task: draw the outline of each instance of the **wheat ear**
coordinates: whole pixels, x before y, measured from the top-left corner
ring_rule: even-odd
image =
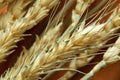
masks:
[[[104,46],[104,45],[107,41],[105,42],[105,40],[103,41],[103,40],[101,40],[101,38],[103,38],[103,36],[99,36],[97,40],[94,40],[94,41],[97,41],[98,40],[98,45],[100,45],[101,44],[101,47],[96,47],[96,48],[99,48],[95,50],[94,48],[92,49],[93,46],[97,44],[94,42],[94,43],[92,43],[92,45],[89,45],[89,48],[91,48],[91,50],[90,51],[86,49],[85,51],[86,51],[86,52],[82,53],[79,55],[79,58],[75,58],[73,61],[72,60],[69,66],[70,69],[76,69],[84,66],[87,65],[94,58],[95,55],[97,55],[97,54],[95,54],[97,51],[99,51],[101,48],[104,48],[102,46]],[[101,26],[101,28],[98,29],[97,31],[97,28],[96,28],[96,30],[94,30],[96,32],[90,33],[91,35],[89,37],[91,36],[91,39],[92,39],[92,36],[94,33],[97,33],[98,35],[94,35],[94,36],[97,36],[100,35],[97,32],[99,32],[102,35],[103,34],[103,35],[108,35],[104,37],[104,39],[107,39],[110,38],[110,36],[109,37],[107,32],[110,31],[109,35],[111,35],[117,31],[114,31],[115,28],[114,26],[109,26],[110,25],[110,23],[113,23],[113,19],[110,21],[109,20],[106,23],[103,24],[98,24],[98,25],[96,25],[94,27],[100,27]],[[60,80],[67,80],[72,77],[72,76],[75,75],[76,72],[75,71],[68,71],[61,77]],[[108,4],[108,6],[107,7],[105,6],[105,8],[109,7],[111,4]],[[107,28],[107,29],[103,29],[103,28]],[[116,28],[119,28],[119,27],[116,27]],[[82,35],[79,35],[79,36],[82,36]],[[87,52],[88,54],[85,53]],[[100,39],[99,41],[98,39]],[[93,54],[92,56],[91,54]],[[102,15],[103,18],[103,15]],[[90,55],[91,55],[91,58]],[[103,13],[105,15],[104,13]],[[104,25],[104,24],[106,24]],[[111,27],[109,28],[109,27]],[[82,30],[81,31],[82,32]],[[87,56],[85,57],[85,56]],[[104,11],[103,11],[104,12]],[[112,24],[113,25],[113,24]],[[91,25],[92,26],[92,25]],[[104,26],[104,27],[103,26]],[[103,29],[103,30],[102,29]],[[92,32],[92,31],[91,31]]]
[[[8,25],[4,32],[1,30],[2,35],[1,33],[0,36],[1,36],[0,40],[1,44],[0,42],[0,55],[1,53],[0,58],[0,62],[8,55],[13,52],[9,51],[14,48],[15,46],[16,48],[15,43],[16,43],[22,39],[22,37],[26,35],[27,34],[23,34],[25,31],[33,27],[34,26],[46,16],[47,16],[48,12],[58,1],[59,0],[52,0],[54,1],[49,0],[43,1],[45,0],[36,0],[33,5],[34,6],[31,6],[27,12],[24,16],[25,17],[21,17],[15,20],[13,24],[10,26]]]
[[[71,15],[72,16],[71,19],[72,19],[72,22],[71,25],[68,27],[69,29],[68,30],[70,30],[70,26],[72,31],[72,27],[74,29],[77,25],[80,19],[80,20],[84,12],[85,12],[85,10],[87,9],[87,7],[89,7],[91,5],[91,3],[93,3],[94,2],[94,0],[87,0],[87,1],[84,1],[84,0],[76,0],[76,5],[75,5],[75,9],[74,10],[72,10],[72,15]],[[43,80],[46,80],[50,75],[52,75],[53,73],[49,73],[48,75],[43,78]],[[73,27],[73,26],[75,26]]]
[[[44,45],[46,46],[42,48],[42,50],[41,52],[41,47],[39,47],[40,43],[41,43],[41,39],[37,38],[37,39],[34,45],[33,44],[33,48],[35,46],[39,46],[37,47],[39,48],[36,48],[31,51],[31,49],[29,50],[24,49],[24,55],[21,55],[16,64],[11,70],[7,72],[4,78],[2,78],[2,79],[6,78],[5,79],[11,78],[11,79],[15,76],[16,76],[15,79],[19,78],[22,79],[22,78],[27,79],[38,79],[40,74],[41,75],[44,74],[49,73],[50,68],[51,69],[55,69],[54,68],[59,65],[55,65],[58,63],[59,63],[63,62],[60,60],[64,60],[73,55],[80,54],[75,51],[76,54],[72,54],[75,52],[72,50],[76,50],[80,47],[75,48],[77,43],[78,44],[81,45],[87,43],[87,41],[84,41],[85,40],[84,38],[83,43],[82,44],[80,39],[80,42],[78,39],[80,38],[78,38],[80,34],[81,34],[85,35],[86,30],[85,30],[81,33],[79,29],[78,32],[80,32],[80,33],[78,36],[77,34],[73,37],[74,36],[70,37],[67,35],[70,35],[71,32],[67,33],[66,31],[57,41],[58,42],[54,41],[56,42],[51,45],[47,44]],[[69,55],[71,56],[64,56],[66,55],[70,54]],[[65,40],[69,40],[69,42],[67,41]],[[91,27],[91,26],[92,25],[88,26]],[[89,31],[86,32],[89,33]],[[49,42],[49,37],[48,40]],[[72,39],[74,39],[75,37],[75,40]],[[55,30],[54,32],[56,32]],[[87,35],[86,39],[87,37],[88,37]],[[81,47],[83,47],[82,45]],[[67,48],[68,46],[68,50]],[[69,51],[70,49],[70,53]],[[63,52],[61,52],[62,50]],[[49,61],[48,59],[49,57]],[[83,25],[84,27],[84,24]],[[93,26],[92,27],[93,29]],[[94,30],[93,31],[94,33]],[[46,41],[46,38],[45,39]],[[67,42],[69,43],[66,43]],[[64,48],[64,51],[63,50]],[[17,66],[18,65],[20,66]]]
[[[51,29],[45,34],[44,35],[42,39],[41,38],[39,43],[38,40],[39,40],[38,37],[33,46],[33,48],[32,46],[30,50],[29,53],[30,51],[29,56],[31,52],[31,54],[34,53],[36,54],[36,52],[40,52],[45,46],[47,42],[47,45],[51,45],[49,43],[52,43],[54,40],[53,38],[55,38],[55,36],[57,35],[53,35],[53,37],[51,36],[49,39],[49,34],[51,34],[51,32],[55,32],[53,33],[56,34],[57,31],[58,32],[59,28],[60,27],[57,28],[57,27],[54,29],[52,31]],[[37,46],[37,49],[34,50],[34,46]],[[60,24],[58,26],[62,24],[60,22]],[[44,46],[40,46],[43,45],[44,42]],[[40,44],[41,44],[41,45],[37,45]],[[57,29],[57,30],[55,29],[58,28]],[[46,40],[47,40],[47,41],[46,42]],[[35,50],[36,50],[36,51],[35,52]],[[26,57],[26,56],[25,55],[25,57]],[[23,59],[24,59],[24,58],[23,57]],[[20,62],[19,61],[19,63],[20,63]],[[52,41],[52,42],[51,42],[51,41]]]
[[[47,46],[45,45],[50,46],[51,46],[51,45],[56,39],[60,34],[60,25],[61,27],[62,23],[61,21],[58,25],[55,26],[57,27],[50,27],[48,31],[47,29],[40,37],[40,39],[37,35],[36,38],[36,40],[32,46],[29,51],[29,55],[26,51],[26,49],[24,49],[24,53],[26,54],[22,55],[21,56],[17,61],[15,65],[10,71],[8,69],[7,73],[6,73],[4,78],[0,78],[3,79],[9,79],[7,78],[13,79],[15,75],[17,77],[14,79],[22,79],[24,78],[26,80],[26,79],[30,80],[34,79],[33,80],[37,79],[36,80],[39,78],[39,72],[34,73],[34,70],[29,73],[30,74],[24,75],[28,77],[26,77],[22,76],[25,73],[31,70],[31,67],[27,67],[29,68],[25,70],[24,69],[25,66],[30,65],[31,65],[31,59],[35,59],[33,58],[37,55]],[[57,16],[57,19],[59,19],[59,17],[63,16],[60,14],[62,16]],[[18,64],[22,62],[24,64]],[[36,66],[34,66],[34,69],[36,69]],[[25,60],[26,58],[30,60]],[[19,71],[19,76],[17,72]],[[55,20],[55,24],[57,24],[56,22]],[[48,28],[50,24],[51,25],[50,23],[48,26]],[[59,21],[60,20],[56,21],[59,22]],[[34,57],[32,57],[30,56],[34,56]],[[17,67],[17,69],[14,68]],[[24,73],[21,72],[23,72],[23,71],[24,70]],[[53,35],[50,34],[52,33]],[[36,48],[34,47],[37,46]],[[21,66],[16,66],[19,65]],[[57,34],[58,32],[59,34]],[[20,69],[21,67],[21,71]],[[34,78],[33,76],[34,74]],[[37,66],[37,63],[36,64]],[[39,64],[38,65],[39,67]]]
[[[88,1],[80,0],[76,0],[77,3],[76,4],[75,8],[72,12],[72,21],[71,25],[75,24],[73,25],[76,26],[77,26],[78,22],[81,18],[81,17],[85,11],[91,4],[92,2],[93,4],[94,0],[86,0]],[[68,77],[65,78],[65,76],[62,76],[61,80],[68,79]],[[45,79],[49,76],[47,76],[43,79]],[[69,28],[69,27],[68,26],[68,28]],[[50,74],[49,75],[50,77]]]
[[[49,64],[48,65],[48,66],[46,69],[46,67],[43,66],[47,66],[47,65],[42,65],[45,64],[47,59],[49,56],[49,54],[47,53],[51,52],[52,48],[50,46],[50,49],[46,49],[52,44],[49,45],[49,43],[51,39],[54,40],[54,39],[51,38],[55,38],[51,36],[50,39],[49,38],[49,37],[48,36],[50,35],[47,35],[44,34],[43,38],[39,40],[39,38],[37,38],[36,42],[34,44],[31,49],[27,51],[28,50],[24,50],[24,54],[25,52],[24,56],[21,56],[15,66],[17,66],[17,69],[14,68],[14,67],[9,71],[8,72],[5,77],[6,80],[8,76],[9,78],[10,76],[9,77],[10,73],[14,72],[14,73],[18,71],[19,71],[19,75],[18,74],[13,75],[11,76],[15,76],[18,75],[16,78],[20,77],[23,78],[25,78],[23,77],[30,79],[30,78],[32,79],[38,78],[38,74],[37,73],[41,73],[40,74],[44,73],[43,70],[45,69],[43,69],[44,67],[47,71],[47,69],[48,68],[49,71],[49,68],[48,67],[52,67],[55,67],[55,62],[53,66],[50,65],[53,63]],[[56,30],[57,29],[53,29],[54,31],[51,31],[45,34],[50,34],[52,32],[58,32],[54,30]],[[36,71],[36,75],[34,74],[34,76],[35,77],[31,78],[33,75],[33,73],[35,73],[34,71]],[[44,45],[41,49],[41,46],[44,42]],[[35,50],[34,46],[38,46],[37,47]],[[55,43],[51,45],[56,45],[56,43]],[[21,64],[20,64],[23,60],[24,62]],[[46,41],[48,43],[48,44],[45,44]],[[46,54],[42,53],[45,51]],[[29,74],[26,72],[30,71]],[[27,74],[23,76],[22,75],[22,74]],[[47,40],[46,37],[47,39],[48,37],[48,41],[45,40]],[[26,68],[26,71],[25,69],[24,67],[26,67]],[[29,55],[27,54],[28,52],[29,54]],[[29,77],[25,77],[25,76],[27,76]],[[33,65],[31,66],[28,65]],[[27,66],[28,66],[27,68],[26,65]],[[31,63],[33,64],[30,64]]]
[[[16,79],[24,80],[22,79],[29,80],[38,80],[39,78],[39,72],[36,71],[39,71],[39,64],[37,64],[37,61],[34,62],[34,58],[39,54],[40,55],[39,53],[45,48],[46,45],[51,46],[52,44],[59,35],[50,35],[50,33],[57,34],[57,32],[61,32],[59,31],[60,29],[60,25],[61,27],[62,23],[60,23],[54,28],[52,28],[47,31],[41,39],[40,40],[38,36],[37,35],[36,40],[33,45],[28,52],[25,48],[24,51],[25,54],[20,56],[20,57],[13,68],[9,71],[9,69],[4,78],[1,78],[1,80],[4,79],[10,79],[8,78],[13,79],[16,75],[16,78],[14,79],[18,80]],[[33,62],[34,64],[34,66],[30,66],[28,65],[33,65]],[[37,48],[33,47],[36,46],[37,46]],[[17,69],[14,68],[16,67]],[[27,72],[30,71],[29,73]],[[26,66],[27,66],[28,66],[27,68]],[[26,68],[25,70],[25,66]],[[51,37],[48,37],[49,36]],[[32,56],[34,57],[31,57]],[[23,64],[20,64],[21,63]],[[35,71],[37,72],[34,72]]]
[[[19,40],[21,39],[17,36],[15,36],[16,35],[18,35],[13,33],[15,32],[13,32],[12,32],[12,29],[14,30],[13,31],[15,30],[14,28],[12,28],[11,28],[15,22],[13,22],[17,19],[15,18],[20,18],[20,15],[22,17],[25,13],[25,9],[27,6],[31,1],[25,2],[23,1],[25,0],[19,0],[14,2],[10,4],[9,3],[8,11],[4,14],[0,15],[0,35],[2,38],[0,40],[1,41],[0,46],[0,55],[1,53],[0,58],[0,62],[2,62],[4,60],[5,56],[6,56],[11,53],[13,52],[8,51],[15,47],[15,45],[13,44],[17,43],[17,39]],[[13,34],[14,34],[14,36],[14,37],[12,40],[13,35]],[[17,10],[17,14],[16,12]]]

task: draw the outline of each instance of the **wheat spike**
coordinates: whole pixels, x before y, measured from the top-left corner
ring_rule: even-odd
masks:
[[[31,1],[28,1],[28,3],[24,3],[24,0],[19,1],[19,0],[14,2],[10,4],[8,5],[10,5],[7,12],[6,13],[1,15],[0,18],[0,30],[1,34],[0,34],[2,38],[0,40],[1,41],[0,46],[1,47],[0,52],[1,56],[0,57],[0,62],[2,62],[4,60],[5,56],[9,55],[9,54],[13,52],[9,51],[10,50],[15,47],[17,47],[13,44],[17,43],[17,38],[19,42],[20,38],[21,37],[15,36],[17,34],[14,35],[14,29],[13,27],[13,31],[12,33],[12,28],[11,28],[15,22],[14,21],[21,16],[22,17],[25,13],[24,7],[25,9],[26,7]],[[15,37],[13,38],[12,40],[13,34]],[[20,11],[18,12],[16,14],[16,11]]]
[[[81,58],[76,58],[72,61],[71,62],[69,68],[72,69],[70,68],[74,69],[72,68],[76,69],[84,66],[88,64],[94,57],[94,55],[90,56],[92,57],[87,57],[92,53],[93,55],[93,52],[96,56],[96,52],[100,50],[102,47],[100,48],[99,46],[99,48],[95,50],[94,48],[89,51],[90,50],[86,50],[88,54],[86,54],[86,52],[83,53],[78,56]],[[101,29],[100,28],[93,33],[98,32],[102,35],[103,33],[103,35],[107,34],[108,35],[107,31],[108,33],[108,31],[112,33],[109,33],[109,35],[110,35],[116,32],[117,31],[112,31],[115,29],[114,24],[115,21],[113,20],[116,18],[113,18],[117,15],[118,17],[118,13],[114,14],[111,16],[112,20],[110,21],[109,19],[105,24],[105,26],[103,23],[104,28],[107,28],[102,30],[103,26]],[[59,79],[62,80],[66,80],[70,78],[74,75],[75,75],[76,72],[74,71],[68,71]],[[106,44],[102,42],[105,42],[101,40],[97,40],[101,42],[98,43],[98,45],[101,44],[101,46],[105,46],[102,44]],[[99,26],[103,24],[99,24],[93,27],[101,27]],[[104,36],[99,36],[98,39],[102,38]],[[95,44],[96,45],[95,43],[91,43],[93,44],[88,47],[92,46],[91,47]],[[108,37],[107,35],[106,38],[107,39],[111,36]],[[118,18],[116,22],[120,21],[118,20]],[[91,37],[92,39],[92,35],[94,34],[90,33],[92,34]],[[116,27],[119,28],[119,27],[120,26]],[[100,29],[102,31],[99,31]],[[110,5],[109,3],[108,6]],[[109,26],[110,25],[112,26]],[[85,57],[82,57],[83,56]]]
[[[16,76],[17,77],[14,79],[18,80],[16,79],[24,80],[22,79],[29,80],[35,80],[39,79],[39,72],[36,71],[39,71],[39,64],[35,63],[38,62],[35,60],[35,62],[34,61],[34,58],[42,51],[42,49],[44,49],[46,45],[50,45],[49,46],[55,41],[53,40],[57,38],[57,36],[58,35],[54,35],[48,38],[49,34],[50,35],[49,33],[54,32],[54,34],[55,34],[61,29],[59,29],[62,24],[63,23],[59,23],[58,26],[54,27],[56,28],[49,29],[47,33],[45,34],[44,35],[42,39],[39,39],[38,35],[36,38],[37,38],[35,42],[32,47],[31,47],[29,51],[28,52],[25,48],[24,51],[25,55],[23,56],[22,54],[21,56],[16,63],[16,65],[7,73],[6,74],[5,78],[3,78],[4,79],[10,79],[8,78],[12,79]],[[33,65],[33,62],[34,64],[34,66],[30,66],[28,65]],[[14,70],[15,69],[16,66],[17,68],[18,69]],[[24,71],[24,68],[25,66],[26,68]],[[33,47],[36,46],[37,46],[37,48]],[[16,72],[18,71],[20,72],[18,73]],[[37,44],[42,44],[40,45],[39,45]],[[1,77],[1,80],[3,79]],[[42,45],[43,45],[44,46],[40,46]],[[21,63],[23,64],[18,64]],[[27,68],[26,66],[28,66]],[[12,71],[14,71],[16,71],[14,72]],[[16,73],[18,74],[16,74],[14,73]],[[34,57],[31,57],[32,56]],[[18,65],[20,66],[17,66]],[[34,72],[35,71],[37,72]]]
[[[0,34],[1,38],[0,39],[1,44],[0,42],[0,51],[1,57],[0,55],[1,59],[0,57],[0,62],[8,55],[13,52],[8,51],[14,48],[15,46],[16,48],[15,43],[16,43],[21,40],[23,36],[26,36],[26,34],[23,34],[25,31],[33,27],[46,16],[47,16],[48,12],[58,1],[59,0],[53,0],[51,3],[51,0],[44,1],[42,0],[36,0],[33,5],[33,6],[30,7],[27,12],[24,16],[25,17],[21,17],[15,20],[12,24],[12,25],[9,26],[8,24],[7,27],[4,32],[2,30],[0,31],[4,33]],[[19,0],[18,2],[20,2]]]
[[[83,1],[85,0],[76,0],[77,2],[75,9],[72,11],[72,24],[74,24],[74,26],[77,26],[78,22],[81,18],[81,17],[87,8],[88,6],[89,8],[90,4],[94,2],[94,0],[90,1],[92,0]],[[65,74],[63,74],[65,75],[60,78],[62,80],[66,80],[70,78],[71,77],[72,77],[69,73],[73,72],[72,73],[74,72],[71,71],[67,71],[69,72]],[[73,61],[75,60],[71,61],[71,62],[75,63]],[[74,67],[73,69],[75,69]],[[72,63],[71,64],[72,66]],[[66,78],[66,76],[67,76],[67,77]],[[69,77],[68,78],[68,76],[69,76]]]

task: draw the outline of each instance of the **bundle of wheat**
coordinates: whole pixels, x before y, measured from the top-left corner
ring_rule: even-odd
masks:
[[[13,65],[7,69],[3,70],[1,75],[0,80],[53,80],[76,80],[72,78],[77,73],[85,75],[79,80],[90,80],[97,72],[101,70],[101,68],[105,67],[109,64],[114,63],[120,60],[120,51],[119,47],[120,43],[119,33],[120,27],[120,11],[119,0],[111,1],[113,0],[104,0],[100,1],[94,0],[0,0],[0,8],[5,7],[3,6],[8,6],[7,10],[0,14],[0,63],[3,64],[6,62],[9,62],[10,57],[12,61],[12,55],[16,51],[17,43],[25,38],[25,36],[30,36],[35,34],[30,33],[26,34],[25,32],[30,29],[34,31],[32,27],[36,27],[40,26],[42,30],[42,26],[39,25],[44,25],[45,29],[39,34],[35,33],[36,37],[31,46],[27,50],[25,45],[22,43],[23,48],[20,52],[20,56],[17,52],[16,55],[18,55],[18,59],[12,63]],[[83,67],[94,63],[90,63],[95,57],[103,54],[103,59],[95,64],[94,68],[90,72],[86,73],[78,69]],[[59,76],[58,74],[57,78],[54,78],[54,74],[55,76],[57,71],[61,75]],[[96,8],[92,6],[97,2]],[[40,23],[45,20],[45,23]],[[111,42],[114,40],[116,42]],[[39,31],[41,30],[36,30]],[[0,66],[3,67],[5,66]]]

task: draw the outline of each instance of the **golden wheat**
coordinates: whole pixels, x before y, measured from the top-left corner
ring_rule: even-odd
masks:
[[[10,51],[8,51],[14,48],[16,43],[21,40],[23,36],[26,36],[26,34],[23,34],[25,31],[33,27],[41,20],[46,16],[47,16],[48,11],[59,1],[57,0],[55,0],[51,2],[51,0],[47,0],[46,2],[47,2],[46,4],[45,1],[41,0],[39,1],[40,0],[36,0],[34,4],[29,8],[25,15],[23,15],[21,11],[23,10],[19,8],[22,4],[23,8],[30,2],[24,3],[24,1],[23,0],[21,1],[18,0],[17,5],[15,4],[16,2],[12,5],[11,6],[15,5],[14,6],[16,10],[18,8],[20,10],[20,14],[17,10],[17,13],[10,8],[10,12],[6,13],[5,16],[1,17],[2,19],[3,22],[4,20],[3,24],[1,23],[3,25],[0,25],[5,27],[5,31],[3,28],[3,32],[1,28],[1,32],[2,32],[0,35],[1,36],[0,41],[1,42],[0,45],[0,54],[1,54],[0,58],[0,62],[8,55],[13,52]],[[8,23],[6,25],[5,22],[6,18],[10,18],[8,19]],[[17,18],[16,20],[12,20],[15,18]],[[12,9],[14,9],[13,7]]]
[[[115,32],[114,29],[119,29],[119,19],[118,15],[119,17],[119,12],[115,12],[117,13],[112,14],[110,20],[109,20],[104,24],[97,24],[99,25],[93,26],[95,27],[99,29],[98,30],[94,30],[95,32],[94,33],[97,32],[99,32],[98,34],[99,36],[99,33],[100,33],[102,35],[98,37],[96,37],[100,40],[97,40],[101,42],[99,42],[98,43],[97,45],[106,46],[102,44],[106,44],[102,42],[105,42],[103,40],[101,41],[100,39],[100,38],[104,37],[105,38],[104,36],[102,36],[103,35],[106,35],[106,34],[109,35],[113,34]],[[69,67],[70,68],[74,69],[72,68],[76,69],[84,66],[88,64],[94,57],[94,56],[89,57],[87,58],[88,54],[89,55],[92,53],[92,54],[96,54],[96,52],[100,50],[102,47],[100,49],[100,46],[98,50],[96,46],[96,51],[93,47],[93,49],[90,50],[92,51],[90,51],[86,49],[87,53],[88,53],[87,55],[86,52],[82,53],[81,55],[81,52],[79,56],[80,58],[81,59],[77,58],[79,59],[76,58],[72,61]],[[69,71],[65,74],[63,74],[65,75],[61,77],[61,80],[65,80],[63,79],[67,80],[67,79],[72,77],[76,72],[74,71]],[[91,44],[93,45],[89,46],[91,48],[94,44],[95,42]],[[93,32],[92,34],[91,32],[92,35],[88,36],[91,37],[92,40]],[[106,40],[107,39],[109,39],[108,36],[106,36]],[[108,34],[107,32],[109,32],[107,31],[112,32]],[[102,28],[105,28],[107,29],[105,29],[102,30]],[[81,58],[83,57],[81,56],[86,56],[86,57]],[[116,27],[113,25],[118,25]],[[102,27],[100,26],[104,25],[103,26],[105,27]],[[97,27],[101,27],[99,28]],[[81,31],[83,31],[82,29]],[[90,31],[92,32],[92,30]],[[94,35],[96,36],[97,36],[97,35]],[[94,37],[93,39],[95,39]]]
[[[0,80],[37,80],[41,79],[43,80],[47,80],[50,75],[57,71],[67,70],[67,71],[63,76],[58,79],[61,80],[67,80],[69,79],[77,72],[81,73],[85,75],[81,80],[88,80],[98,71],[103,67],[107,66],[108,64],[113,63],[119,60],[120,60],[119,51],[120,53],[119,44],[120,37],[115,43],[111,44],[106,44],[114,35],[118,36],[116,32],[120,29],[120,6],[117,6],[114,10],[110,10],[112,6],[114,3],[114,1],[108,0],[104,7],[100,10],[99,11],[100,5],[93,9],[94,10],[89,11],[88,8],[95,0],[67,0],[62,9],[59,11],[57,15],[54,15],[58,12],[51,12],[52,15],[45,30],[41,35],[37,35],[33,45],[27,50],[24,46],[22,51],[14,66],[6,71],[1,77]],[[8,55],[12,53],[12,49],[17,46],[15,46],[17,42],[21,40],[23,36],[27,36],[27,34],[23,34],[26,30],[30,29],[40,22],[42,19],[48,15],[49,10],[59,2],[59,0],[38,0],[32,1],[34,0],[27,1],[24,3],[25,0],[17,1],[18,0],[13,0],[13,2],[9,4],[8,12],[7,12],[0,17],[0,37],[1,35],[0,42],[0,62]],[[87,74],[81,71],[78,71],[77,69],[86,65],[88,65],[91,60],[97,55],[99,55],[98,51],[99,52],[101,48],[108,47],[106,46],[110,47],[104,53],[103,59],[102,61],[95,65],[95,67]],[[71,5],[74,5],[74,9],[72,9],[70,14],[66,19],[63,17],[66,17],[67,10],[71,8]],[[71,19],[67,29],[63,30],[67,19],[70,19]],[[111,14],[109,18],[106,21],[102,22],[100,21],[106,16],[108,15]],[[66,68],[65,69],[64,65],[69,62],[70,63],[68,67]],[[6,18],[8,18],[7,23],[5,23]],[[89,21],[90,17],[94,18]],[[106,1],[103,1],[102,4],[103,5]],[[99,10],[98,12],[94,14],[97,10]],[[115,51],[115,53],[114,54],[111,52]],[[12,11],[15,9],[17,11]],[[97,18],[96,20],[94,19]],[[45,75],[44,77],[42,76]]]

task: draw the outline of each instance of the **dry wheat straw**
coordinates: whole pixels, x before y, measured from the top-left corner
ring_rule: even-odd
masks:
[[[47,1],[41,0],[36,0],[33,5],[34,6],[31,6],[23,17],[17,17],[19,18],[15,20],[12,24],[13,25],[5,25],[8,27],[4,30],[6,31],[2,31],[1,29],[1,33],[3,34],[0,34],[1,38],[0,39],[1,44],[0,42],[0,62],[8,55],[13,51],[9,51],[12,49],[15,47],[16,47],[15,44],[16,43],[21,40],[23,36],[26,36],[26,34],[23,34],[25,31],[33,27],[34,26],[46,16],[47,16],[48,12],[58,1],[59,0],[45,0]],[[22,1],[17,1],[20,2]],[[14,11],[13,12],[14,14]]]
[[[32,61],[30,60],[35,59],[33,58],[36,57],[42,50],[42,49],[46,47],[46,45],[50,46],[56,39],[60,34],[60,26],[62,25],[62,22],[61,22],[57,24],[56,27],[48,28],[50,29],[46,31],[41,35],[43,37],[38,38],[40,37],[36,36],[36,40],[31,48],[30,47],[29,54],[25,51],[27,50],[24,50],[24,54],[25,52],[24,56],[21,56],[16,63],[17,64],[13,67],[14,68],[7,72],[6,75],[4,79],[9,79],[7,78],[11,77],[10,79],[14,78],[15,75],[17,77],[14,79],[22,79],[20,78],[24,79],[22,78],[27,79],[25,80],[29,79],[27,80],[38,79],[39,77],[39,73],[35,72],[37,73],[34,73],[34,70],[29,73],[30,74],[25,74],[25,76],[28,76],[24,78],[24,76],[22,76],[23,72],[22,74],[22,70],[24,70],[24,67],[30,65],[31,65]],[[29,67],[27,67],[29,68],[25,70],[24,73],[26,73],[29,69],[29,71],[31,70],[31,66]],[[40,66],[39,65],[39,64],[36,63],[36,65]],[[17,69],[15,69],[15,67],[16,65],[17,67]],[[35,68],[33,69],[36,69],[36,66],[34,66]],[[23,63],[24,64],[19,64],[19,63]],[[57,16],[58,18],[61,16]],[[51,35],[51,33],[53,34],[55,35]],[[28,58],[27,59],[27,60],[24,59]],[[17,66],[18,64],[20,66]],[[22,68],[21,69],[21,70],[18,69]],[[18,71],[19,73],[16,73]],[[50,23],[48,26],[49,27]],[[58,33],[59,31],[59,34],[56,33]],[[35,56],[34,57],[33,57],[31,56]],[[59,22],[58,20],[57,22]],[[15,72],[16,74],[14,74]],[[56,25],[56,22],[55,23]],[[35,47],[36,46],[38,47]],[[13,75],[10,75],[11,74]]]
[[[42,39],[40,39],[40,42],[38,38],[37,39],[31,48],[29,52],[30,52],[29,55],[32,54],[34,55],[34,54],[37,54],[39,52],[40,54],[41,51],[46,45],[49,45],[50,46],[54,40],[54,39],[56,35],[52,35],[50,36],[50,35],[52,32],[55,32],[53,34],[56,34],[58,31],[59,30],[59,27],[61,25],[61,23],[60,24],[58,24],[58,27],[56,27],[55,28],[51,30],[51,29],[49,31],[45,33]],[[37,48],[36,49],[34,49],[34,46],[37,46]],[[41,44],[41,45],[38,45],[38,44]],[[24,57],[22,59],[24,59]],[[43,45],[41,46],[41,45]],[[33,54],[33,53],[35,53]],[[49,37],[50,36],[50,37]],[[38,41],[39,41],[39,42]],[[26,53],[26,52],[25,52]],[[25,57],[26,57],[26,56]],[[19,62],[20,63],[20,62]],[[37,64],[38,65],[38,64]]]

